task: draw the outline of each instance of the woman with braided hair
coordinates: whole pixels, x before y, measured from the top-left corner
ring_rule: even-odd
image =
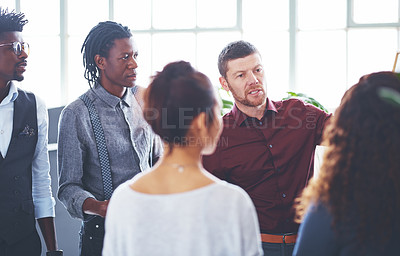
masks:
[[[302,221],[298,238],[293,255],[327,255],[400,255],[400,249],[400,146],[400,106],[386,100],[380,96],[382,90],[389,90],[400,94],[400,80],[393,72],[379,72],[363,76],[360,81],[346,92],[330,126],[324,135],[328,146],[319,176],[311,181],[309,185],[298,200],[297,211],[298,221]]]

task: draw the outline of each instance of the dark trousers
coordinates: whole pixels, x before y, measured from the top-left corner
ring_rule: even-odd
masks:
[[[287,243],[289,244],[281,243],[272,243],[262,242],[262,246],[264,253],[265,256],[292,256],[292,255],[294,248],[295,243]]]
[[[36,230],[34,228],[34,232],[22,239],[16,243],[11,245],[7,245],[4,241],[0,239],[0,256],[39,256],[41,255],[42,248],[40,238]]]
[[[93,216],[87,220],[82,222],[82,226],[80,232],[80,242],[79,246],[80,256],[101,256],[102,252],[104,237],[104,218],[97,216]]]

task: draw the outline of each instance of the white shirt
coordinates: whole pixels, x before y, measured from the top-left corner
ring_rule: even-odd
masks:
[[[32,164],[32,194],[36,218],[53,217],[55,216],[55,209],[54,211],[55,201],[52,195],[49,160],[47,147],[48,143],[48,129],[47,124],[48,116],[46,107],[43,101],[36,96],[38,130],[38,139]],[[11,81],[9,93],[0,104],[0,152],[4,159],[7,154],[8,148],[11,140],[13,125],[14,102],[18,96],[17,87]]]
[[[134,191],[129,187],[131,180],[120,185],[113,194],[107,212],[105,228],[105,236],[103,252],[104,256],[120,255],[131,256],[137,255],[188,256],[254,256],[263,255],[256,211],[250,198],[242,188],[217,179],[215,183],[193,190],[181,193],[169,194],[146,194]]]

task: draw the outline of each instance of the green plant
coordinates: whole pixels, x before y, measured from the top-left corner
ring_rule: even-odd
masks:
[[[384,100],[398,107],[400,107],[400,93],[390,88],[380,88],[378,91],[378,95]]]
[[[287,92],[288,94],[288,96],[282,99],[284,100],[291,99],[289,98],[294,98],[299,99],[305,102],[313,105],[319,108],[327,113],[329,113],[329,112],[323,105],[313,98],[306,95],[307,94],[291,92]]]
[[[221,87],[220,86],[217,90],[220,100],[221,98],[222,106],[221,111],[221,115],[223,115],[229,112],[232,108],[234,103],[231,99],[231,97],[230,93],[226,91]]]

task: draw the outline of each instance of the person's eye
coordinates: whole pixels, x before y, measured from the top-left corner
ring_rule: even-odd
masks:
[[[135,58],[133,59],[137,59],[138,57],[138,53],[135,53],[133,57]]]
[[[259,73],[263,71],[263,69],[261,68],[257,68],[256,71],[257,72]]]
[[[243,74],[239,74],[235,77],[240,78],[244,77],[244,75]]]
[[[122,59],[127,60],[129,58],[129,54],[125,54],[123,58],[122,56]]]

